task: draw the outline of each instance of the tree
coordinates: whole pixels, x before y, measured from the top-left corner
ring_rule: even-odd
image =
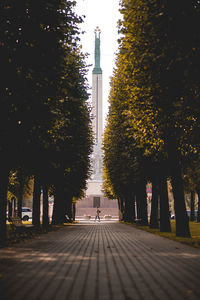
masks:
[[[128,105],[126,114],[132,129],[130,130],[133,134],[140,147],[144,147],[144,153],[149,154],[153,152],[164,152],[169,164],[169,170],[173,188],[175,202],[176,220],[176,232],[178,236],[190,236],[184,199],[181,162],[181,157],[194,147],[195,141],[196,131],[199,126],[196,102],[199,96],[197,79],[196,75],[199,69],[195,64],[197,49],[199,43],[198,24],[198,12],[193,2],[183,1],[167,2],[153,0],[151,1],[121,1],[123,19],[120,23],[120,31],[122,35],[120,47],[120,54],[124,61],[123,71],[126,76],[124,76],[128,93]]]
[[[77,49],[77,53],[73,51],[67,59],[68,72],[70,75],[70,87],[67,99],[65,99],[59,103],[54,111],[55,117],[51,135],[55,143],[54,154],[55,160],[52,162],[55,167],[52,182],[55,186],[55,204],[53,215],[53,224],[62,223],[65,218],[66,211],[66,207],[72,207],[72,201],[73,197],[79,198],[82,194],[86,187],[86,182],[90,174],[90,162],[89,158],[92,150],[92,142],[93,144],[90,116],[90,112],[87,101],[88,97],[85,76],[86,69],[82,59],[83,59]]]
[[[116,69],[114,75],[111,81],[111,90],[109,99],[110,105],[109,113],[107,121],[107,126],[105,131],[103,144],[104,154],[104,189],[107,194],[118,199],[121,220],[135,222],[135,206],[136,184],[138,177],[139,168],[138,167],[138,158],[141,154],[137,147],[133,136],[129,136],[127,133],[129,129],[126,117],[124,116],[124,112],[127,106],[126,99],[126,95],[127,93],[122,82],[122,77],[123,75],[120,70],[121,66],[118,60]]]
[[[71,128],[75,127],[73,121],[75,119],[77,129],[78,117],[82,118],[79,123],[84,124],[84,131],[82,142],[86,141],[82,158],[86,158],[91,145],[91,138],[89,138],[89,114],[86,99],[88,98],[86,81],[85,77],[86,67],[83,61],[83,56],[78,50],[78,26],[83,20],[74,14],[73,8],[76,2],[63,0],[53,1],[20,1],[20,3],[11,0],[0,4],[2,26],[0,32],[1,41],[0,45],[1,69],[2,80],[0,84],[1,93],[0,100],[1,111],[0,116],[0,135],[1,139],[0,148],[0,162],[2,166],[0,177],[1,185],[0,194],[0,231],[4,241],[6,234],[6,196],[9,170],[15,170],[20,166],[27,170],[28,174],[34,175],[36,179],[40,174],[40,189],[45,177],[51,182],[49,174],[51,174],[59,153],[54,150],[60,146],[54,143],[54,136],[50,134],[55,126],[55,115],[58,119],[60,115],[55,113],[61,102],[66,104],[65,119],[70,115]],[[33,213],[35,222],[39,225],[39,210],[34,209]],[[86,159],[82,176],[86,179],[88,168],[88,160]],[[80,112],[76,120],[74,107]],[[70,145],[70,136],[63,135],[68,141],[67,145]],[[68,151],[70,161],[73,152]],[[50,156],[55,153],[54,159]],[[75,105],[70,108],[70,103]],[[69,134],[75,134],[75,130]],[[83,130],[82,124],[79,129]],[[57,119],[58,127],[60,121]]]

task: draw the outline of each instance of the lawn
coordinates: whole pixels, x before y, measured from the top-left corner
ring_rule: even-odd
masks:
[[[164,233],[159,231],[159,229],[151,229],[147,226],[142,226],[130,223],[124,222],[124,223],[128,224],[132,224],[132,225],[137,227],[138,228],[152,233],[167,238],[192,246],[200,249],[200,223],[194,222],[190,222],[190,226],[191,238],[176,237],[175,230],[175,220],[171,220],[171,226],[172,232],[170,233]]]

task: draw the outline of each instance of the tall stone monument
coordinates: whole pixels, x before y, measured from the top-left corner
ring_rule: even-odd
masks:
[[[116,200],[109,200],[104,197],[102,190],[103,179],[102,178],[102,168],[103,164],[102,155],[102,147],[103,125],[103,111],[102,88],[102,70],[100,66],[100,38],[101,32],[99,27],[97,26],[94,32],[95,34],[95,44],[94,67],[92,73],[92,125],[94,138],[94,142],[93,152],[91,156],[91,161],[92,173],[90,178],[87,183],[87,188],[85,192],[85,198],[77,202],[77,215],[89,214],[95,215],[96,207],[101,207],[101,212],[105,214],[109,214],[113,215],[118,216],[118,205]]]
[[[94,137],[94,142],[95,142],[91,159],[92,173],[91,177],[88,181],[88,184],[86,192],[86,196],[94,195],[100,197],[104,196],[103,195],[101,190],[102,188],[102,152],[101,150],[102,146],[103,124],[103,114],[102,91],[102,70],[100,66],[100,36],[101,32],[98,25],[95,30],[95,53],[94,58],[95,62],[94,67],[92,73],[92,118],[93,116],[92,122],[92,126]]]
[[[103,128],[103,111],[102,96],[102,70],[100,66],[100,36],[101,32],[99,28],[100,27],[96,27],[95,32],[95,64],[92,73],[92,97],[93,117],[93,128],[95,139],[95,143],[97,144],[101,144],[102,140]]]

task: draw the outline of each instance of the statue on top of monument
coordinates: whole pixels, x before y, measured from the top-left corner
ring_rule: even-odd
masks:
[[[93,71],[94,74],[101,74],[102,72],[100,65],[100,35],[101,31],[99,27],[97,26],[95,30],[95,65]]]

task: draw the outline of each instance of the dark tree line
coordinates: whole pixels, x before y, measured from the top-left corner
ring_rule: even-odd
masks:
[[[149,180],[152,184],[152,192],[150,228],[158,228],[160,218],[160,230],[165,231],[170,231],[169,210],[167,187],[167,180],[171,181],[173,192],[177,236],[190,236],[184,193],[187,189],[185,178],[190,178],[192,189],[197,192],[198,188],[198,177],[192,176],[193,172],[199,173],[199,150],[200,108],[199,104],[200,94],[199,84],[200,66],[199,60],[200,50],[200,16],[199,1],[178,0],[174,1],[148,0],[121,0],[121,6],[122,20],[119,21],[119,49],[116,61],[116,67],[111,80],[110,107],[107,126],[104,139],[104,188],[108,196],[119,199],[123,220],[135,221],[135,214],[129,207],[137,207],[137,218],[141,220],[141,224],[148,224],[146,196],[146,185]],[[160,216],[158,216],[158,204],[160,204]]]
[[[54,199],[53,224],[62,223],[66,214],[71,215],[72,199],[80,197],[85,187],[86,181],[89,175],[89,156],[91,152],[92,140],[90,118],[90,110],[88,104],[87,82],[86,77],[87,67],[84,61],[84,55],[80,52],[79,39],[79,25],[83,20],[74,13],[75,1],[58,0],[38,1],[28,0],[14,1],[3,1],[0,5],[0,15],[1,19],[0,34],[0,60],[1,64],[0,75],[0,172],[0,229],[1,241],[6,240],[6,211],[7,195],[11,174],[16,174],[18,201],[18,216],[21,216],[22,197],[23,191],[27,178],[34,178],[33,209],[33,223],[36,227],[40,228],[40,202],[41,188],[43,192],[43,227],[47,228],[49,223],[48,216],[48,195],[50,189]]]

